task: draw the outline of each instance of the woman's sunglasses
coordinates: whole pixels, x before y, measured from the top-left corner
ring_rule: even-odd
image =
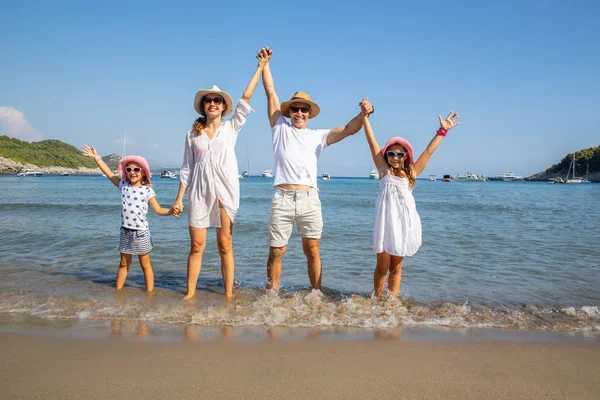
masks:
[[[205,96],[202,100],[202,102],[206,104],[211,104],[209,103],[213,102],[216,104],[222,104],[224,100],[224,98],[220,96],[212,98],[206,97]]]
[[[389,158],[398,157],[396,158],[401,158],[405,156],[406,154],[406,152],[399,152],[393,151],[389,150],[391,151],[387,151],[387,157]]]
[[[132,171],[136,173],[139,173],[141,170],[142,169],[138,167],[130,168],[132,167],[127,167],[126,170],[127,173],[131,173]]]
[[[308,106],[303,106],[299,107],[295,106],[290,106],[289,108],[292,113],[297,113],[295,112],[302,111],[303,113],[307,113],[312,109]]]

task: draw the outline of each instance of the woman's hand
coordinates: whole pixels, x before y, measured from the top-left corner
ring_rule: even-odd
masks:
[[[179,216],[179,215],[183,210],[184,209],[183,202],[180,200],[176,200],[172,207],[174,216]]]
[[[91,147],[86,144],[85,143],[82,147],[82,155],[88,157],[95,158],[99,155],[98,154],[95,148],[92,145]]]
[[[259,66],[264,67],[269,61],[273,54],[273,52],[267,45],[260,50],[259,51],[256,57],[259,61]]]
[[[459,125],[461,123],[459,122],[458,121],[459,117],[457,113],[454,113],[454,111],[451,111],[448,115],[444,121],[440,115],[438,115],[438,117],[441,129],[447,132],[454,127]]]

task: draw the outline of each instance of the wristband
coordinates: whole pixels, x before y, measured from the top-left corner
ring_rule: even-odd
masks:
[[[99,160],[103,158],[99,155],[98,155],[94,157],[94,160],[98,161]]]
[[[446,136],[448,132],[444,130],[441,128],[440,128],[435,132],[440,135],[445,137]]]

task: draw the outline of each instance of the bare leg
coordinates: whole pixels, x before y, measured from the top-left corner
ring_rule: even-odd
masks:
[[[302,240],[302,244],[304,253],[307,259],[307,265],[309,278],[312,288],[320,290],[321,288],[321,266],[320,251],[319,247],[320,239],[307,238],[303,237]]]
[[[147,292],[152,292],[154,288],[154,276],[150,261],[150,255],[148,252],[147,254],[138,256],[141,267],[143,271],[146,289]]]
[[[189,232],[191,241],[190,248],[190,252],[188,257],[187,270],[187,292],[183,299],[189,299],[193,297],[195,293],[202,262],[202,257],[206,242],[207,228],[196,228],[189,226]]]
[[[282,259],[286,251],[286,246],[281,247],[270,247],[269,255],[268,259],[267,268],[268,279],[267,288],[270,289],[278,290],[280,283],[281,267]]]
[[[374,274],[374,286],[375,294],[379,299],[382,296],[385,284],[387,273],[390,267],[390,261],[391,257],[387,252],[382,252],[377,254],[377,263],[376,268]]]
[[[391,256],[388,284],[388,289],[395,298],[399,293],[401,278],[402,267],[403,257]]]
[[[128,270],[131,264],[132,258],[131,254],[120,253],[120,263],[117,275],[116,285],[116,289],[119,290],[123,288],[128,272]]]
[[[224,208],[220,207],[221,228],[216,228],[218,250],[220,255],[221,263],[221,269],[226,298],[231,299],[232,295],[235,268],[233,248],[232,247],[232,229],[233,227],[231,221]]]

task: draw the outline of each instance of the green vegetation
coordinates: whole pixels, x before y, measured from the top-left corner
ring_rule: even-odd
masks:
[[[31,143],[13,138],[4,135],[0,137],[0,156],[4,157],[23,164],[32,164],[41,167],[49,167],[54,166],[70,168],[86,167],[91,168],[97,167],[95,161],[82,155],[81,151],[74,146],[57,140],[47,140]]]
[[[575,154],[575,161],[576,167],[575,169],[578,176],[582,176],[586,173],[588,164],[590,174],[600,172],[600,146],[584,149],[571,153],[566,156],[558,163],[552,166],[545,171],[547,173],[558,173],[566,175],[573,158],[573,154]]]

